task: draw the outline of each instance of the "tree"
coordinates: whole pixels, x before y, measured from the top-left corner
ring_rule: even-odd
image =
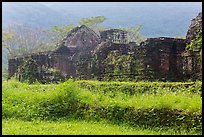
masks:
[[[129,41],[139,43],[145,40],[146,38],[145,37],[141,35],[140,30],[142,27],[142,25],[140,25],[136,27],[133,26],[129,27],[119,27],[119,29],[123,30],[128,32],[128,39]]]
[[[79,25],[85,25],[91,28],[96,28],[97,27],[106,20],[106,17],[102,16],[95,16],[97,17],[83,18],[79,21]]]
[[[51,38],[49,32],[40,28],[31,28],[30,26],[22,25],[14,25],[16,26],[9,27],[1,33],[3,33],[2,40],[3,50],[6,50],[8,53],[8,57],[11,58],[15,57],[16,56],[25,54],[29,53],[33,53],[37,52],[44,51],[47,49],[51,49],[49,48],[54,46],[53,45],[50,39]],[[36,48],[41,45],[43,44],[43,45],[47,45],[47,47],[42,49]]]
[[[63,25],[59,27],[60,26],[53,26],[51,27],[51,31],[49,31],[53,34],[51,38],[52,42],[58,44],[66,37],[67,33],[76,27],[78,26],[73,24],[69,24],[67,25]],[[105,29],[104,26],[101,25],[101,23],[102,23],[107,19],[103,16],[95,16],[97,17],[83,18],[81,19],[78,24],[79,26],[84,25],[85,25],[93,30],[97,33],[99,34],[100,31]]]
[[[15,33],[11,30],[7,30],[9,31],[2,31],[2,50],[9,53],[8,56],[9,57],[14,57],[16,55],[16,51],[14,50],[15,48],[15,43],[17,42],[17,38],[14,37]]]
[[[60,46],[56,44],[58,44],[66,37],[67,33],[73,29],[75,26],[76,28],[76,26],[72,24],[67,24],[69,25],[63,25],[62,27],[54,26],[50,27],[52,28],[50,32],[52,33],[52,35],[51,39],[52,43],[55,43],[57,47],[58,46]]]
[[[83,18],[81,19],[79,23],[79,25],[85,25],[92,29],[93,30],[99,35],[100,35],[100,31],[106,30],[105,29],[105,28],[102,24],[107,18],[103,16],[95,16],[97,17]]]

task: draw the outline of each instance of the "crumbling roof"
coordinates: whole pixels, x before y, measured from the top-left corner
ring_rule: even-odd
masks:
[[[80,48],[83,44],[85,46],[89,46],[98,45],[96,44],[100,43],[100,37],[96,32],[84,25],[80,26],[79,26],[73,29],[69,32],[68,33],[66,37],[62,40],[61,45],[64,45],[69,47],[74,46],[80,46]]]
[[[186,35],[186,39],[188,40],[189,43],[193,38],[194,40],[196,33],[200,30],[202,30],[202,12],[200,12],[195,18],[191,20],[191,25],[190,25]]]
[[[117,32],[122,32],[129,33],[127,31],[119,29],[111,29],[107,30],[101,31],[101,33],[110,32],[108,33]]]
[[[186,39],[179,38],[165,37],[158,37],[156,38],[147,38],[146,42],[147,41],[154,41],[154,42],[158,41],[159,43],[159,41],[172,42],[172,41],[179,42],[184,42],[185,40]]]
[[[69,32],[68,33],[66,38],[72,35],[72,34],[77,32],[81,30],[82,29],[84,29],[98,36],[99,37],[97,33],[88,27],[84,25],[80,25],[82,26],[79,26],[73,29]]]

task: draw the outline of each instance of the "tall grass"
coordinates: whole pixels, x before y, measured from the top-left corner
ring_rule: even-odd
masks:
[[[201,82],[181,83],[164,83],[157,82],[153,83],[149,82],[138,83],[124,82],[110,82],[76,81],[69,80],[63,83],[43,85],[38,83],[31,85],[14,81],[3,82],[2,103],[2,114],[3,118],[17,118],[23,120],[28,120],[30,121],[38,119],[45,120],[56,120],[63,117],[67,119],[73,118],[76,119],[84,119],[101,121],[102,120],[108,120],[114,123],[126,123],[133,126],[137,126],[139,125],[153,128],[154,127],[182,129],[187,131],[194,130],[201,133],[202,121],[202,99],[201,94],[202,84]]]

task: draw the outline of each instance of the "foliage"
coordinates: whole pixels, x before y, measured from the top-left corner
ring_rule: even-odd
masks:
[[[55,83],[66,80],[65,79],[65,77],[61,74],[59,70],[53,69],[44,68],[38,65],[36,61],[31,58],[25,60],[25,62],[21,68],[19,68],[18,77],[20,81],[25,82],[25,81],[31,84],[37,81],[44,84],[47,83]]]
[[[52,32],[54,36],[52,39],[52,42],[59,45],[56,46],[61,46],[58,44],[60,44],[62,40],[66,37],[67,33],[73,29],[75,26],[76,28],[76,26],[72,24],[67,24],[69,25],[64,25],[60,27],[56,26],[52,26],[51,29],[52,27]]]
[[[15,56],[31,53],[39,52],[51,49],[53,46],[53,45],[50,40],[51,37],[49,32],[40,28],[36,28],[34,29],[29,26],[23,25],[16,25],[12,26],[2,32],[2,43],[4,50],[5,48],[7,52],[8,50],[8,58],[14,58]],[[42,49],[41,49],[37,47],[41,45],[46,45],[46,48]]]
[[[8,77],[8,70],[4,67],[2,65],[2,80],[6,80]]]
[[[105,71],[106,75],[104,76],[105,78],[103,79],[113,80],[113,79],[117,81],[118,79],[118,81],[131,80],[127,78],[126,79],[126,75],[130,74],[130,61],[131,56],[129,55],[120,55],[120,53],[116,51],[109,53],[107,57],[104,62],[109,66],[105,67]]]
[[[123,53],[119,50],[115,50],[108,53],[107,57],[103,60],[102,61],[104,65],[105,71],[104,70],[105,76],[104,74],[103,80],[123,81],[139,81],[143,80],[150,81],[156,81],[158,80],[163,81],[162,77],[160,73],[158,75],[157,70],[156,70],[151,66],[153,65],[146,65],[153,61],[151,55],[147,54],[147,51],[146,51],[140,47],[139,46],[140,50],[138,50],[138,49],[131,53],[131,52],[125,54]]]
[[[81,88],[90,90],[94,92],[98,91],[109,92],[121,92],[127,94],[134,95],[146,93],[155,94],[163,94],[163,91],[166,91],[174,93],[184,93],[189,94],[194,93],[200,95],[202,94],[202,82],[196,81],[198,82],[149,82],[145,81],[135,82],[114,82],[116,81],[107,82],[103,81],[103,82],[96,81],[92,81],[80,80],[81,81],[76,81],[76,82]]]
[[[76,25],[72,24],[67,24],[69,25],[64,25],[60,27],[56,26],[52,26],[52,32],[54,33],[53,42],[55,43],[59,43],[66,37],[67,33],[76,27]],[[97,17],[83,18],[79,21],[79,25],[85,25],[92,29],[96,32],[97,32],[103,28],[104,27],[100,26],[99,25],[107,19],[103,16],[95,16]]]
[[[187,44],[186,49],[190,51],[197,51],[201,49],[202,47],[202,30],[198,31],[194,39],[193,38],[189,44]]]
[[[36,61],[30,58],[26,60],[21,69],[19,73],[19,77],[20,81],[27,81],[28,83],[32,83],[36,82],[39,78],[39,74],[38,65]]]
[[[47,83],[57,83],[63,81],[65,81],[65,77],[61,74],[59,70],[51,68],[48,69],[42,70],[41,71],[41,76],[39,80],[38,80],[39,82],[44,84]]]
[[[181,39],[185,39],[185,37],[183,36],[176,36],[173,38]]]
[[[187,74],[187,77],[190,77],[190,80],[202,80],[202,29],[196,32],[198,33],[195,34],[195,38],[190,41],[192,42],[188,43],[187,42],[186,48],[187,52],[186,52],[190,57],[191,55],[191,63],[190,61],[192,69],[190,72],[190,74]],[[185,69],[187,69],[186,67]]]
[[[79,21],[79,25],[85,25],[89,27],[95,27],[101,23],[103,23],[106,19],[106,17],[102,16],[95,16],[97,17],[83,18]]]
[[[142,27],[142,25],[140,25],[136,27],[135,26],[127,27],[121,27],[118,29],[124,30],[128,32],[128,40],[132,42],[140,43],[146,39],[145,37],[141,35],[140,30]]]
[[[23,44],[21,45],[19,44],[21,40],[20,39],[19,35],[16,34],[14,30],[9,30],[7,31],[3,31],[2,34],[2,46],[3,50],[7,50],[5,51],[9,53],[8,54],[7,57],[10,58],[11,58],[17,55],[24,53],[27,48],[23,47],[22,48]],[[18,53],[19,52],[21,53]]]
[[[32,121],[37,119],[46,120],[57,120],[61,118],[70,119],[95,120],[93,121],[107,120],[113,123],[130,125],[134,127],[139,126],[147,128],[159,128],[174,129],[178,131],[183,131],[188,132],[192,130],[199,134],[201,133],[202,122],[202,98],[200,94],[202,89],[202,82],[177,83],[161,82],[143,82],[139,83],[129,82],[110,82],[88,81],[75,81],[69,80],[63,83],[57,84],[42,85],[38,83],[31,85],[14,81],[3,82],[2,103],[2,115],[3,119],[8,118],[14,118]]]

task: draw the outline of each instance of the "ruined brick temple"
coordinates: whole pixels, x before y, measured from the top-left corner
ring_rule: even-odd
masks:
[[[66,77],[72,77],[82,79],[112,80],[146,80],[179,81],[193,78],[201,78],[202,74],[202,69],[201,60],[199,63],[199,58],[202,54],[202,48],[201,50],[189,53],[186,49],[186,45],[194,36],[196,29],[196,27],[202,29],[202,13],[199,14],[192,22],[187,33],[186,39],[172,38],[167,37],[149,38],[139,44],[134,42],[128,41],[128,32],[117,29],[114,29],[102,31],[99,35],[89,28],[84,25],[75,28],[68,33],[66,38],[62,41],[57,49],[53,51],[27,55],[10,59],[9,60],[9,77],[14,76],[21,68],[26,59],[31,58],[37,62],[39,67],[39,70],[52,68],[60,71],[60,73]]]

